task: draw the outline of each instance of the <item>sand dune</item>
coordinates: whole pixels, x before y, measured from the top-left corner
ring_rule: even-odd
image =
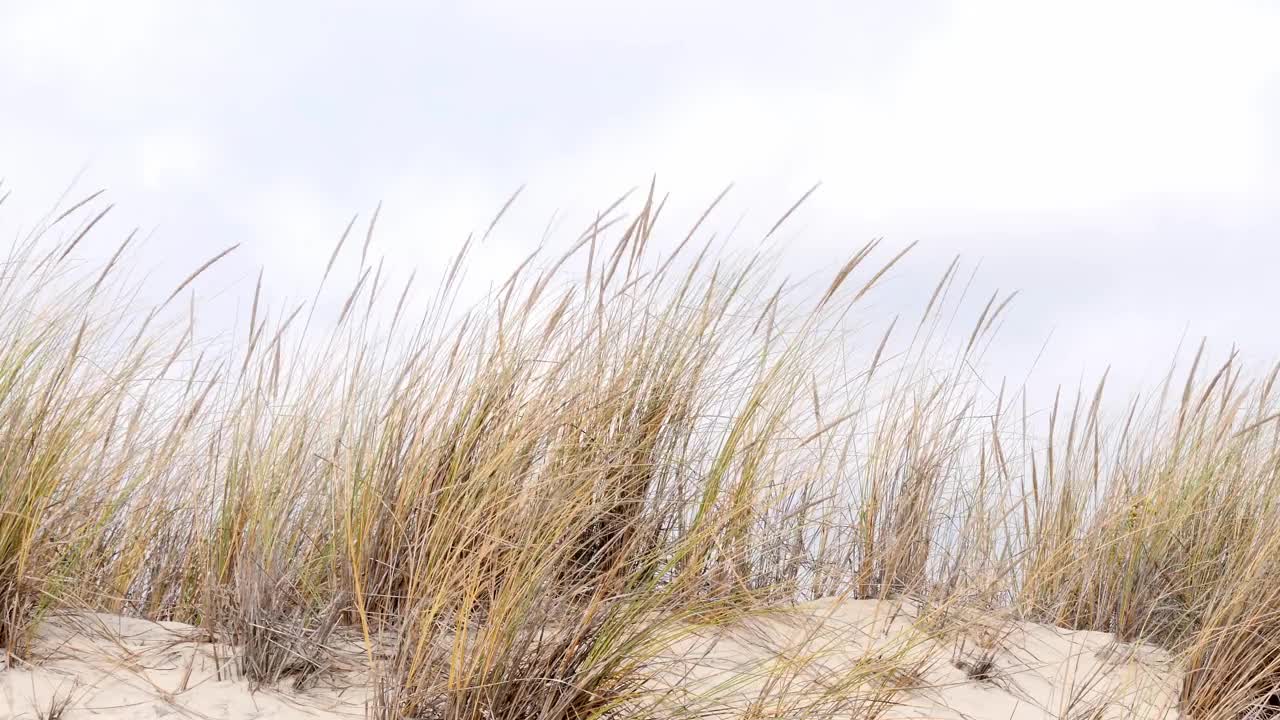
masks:
[[[991,617],[965,617],[946,622],[916,620],[914,609],[893,603],[822,600],[713,628],[690,628],[688,635],[672,643],[656,666],[653,687],[671,691],[664,701],[676,713],[732,717],[750,707],[776,717],[802,717],[838,696],[852,708],[882,712],[884,717],[1025,720],[1045,718],[1175,718],[1179,670],[1167,653],[1149,646],[1123,644],[1106,633],[1072,631]],[[212,642],[201,630],[186,625],[88,613],[61,613],[43,622],[31,661],[0,672],[0,717],[36,719],[65,702],[65,720],[182,717],[230,719],[364,717],[369,702],[369,675],[359,646],[335,650],[327,668],[304,688],[284,687],[255,688],[235,675],[235,648]],[[858,692],[834,692],[838,685],[885,658],[899,670],[879,674],[879,684],[856,679]]]

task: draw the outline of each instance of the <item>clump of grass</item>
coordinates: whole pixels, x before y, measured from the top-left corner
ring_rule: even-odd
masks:
[[[1242,557],[1236,567],[1236,584],[1216,601],[1190,642],[1185,655],[1185,674],[1181,692],[1181,707],[1189,716],[1197,718],[1268,718],[1280,713],[1280,588],[1276,584],[1280,546],[1273,535],[1269,541],[1257,547],[1247,561]]]
[[[1253,379],[1234,355],[1212,369],[1202,348],[1186,376],[1113,416],[1101,383],[1056,400],[1042,424],[1023,389],[983,381],[975,373],[1013,295],[992,294],[970,315],[958,262],[948,267],[915,318],[898,317],[865,337],[847,331],[903,257],[868,242],[815,290],[775,280],[761,257],[718,257],[700,222],[661,249],[662,200],[651,190],[629,217],[620,199],[559,255],[536,254],[475,306],[457,305],[468,249],[456,256],[420,316],[411,311],[413,280],[398,286],[370,255],[376,222],[350,224],[331,253],[317,298],[359,242],[359,268],[332,319],[304,305],[271,306],[259,277],[247,323],[224,345],[197,336],[199,277],[231,251],[213,252],[156,307],[137,308],[127,276],[128,238],[100,268],[73,262],[105,213],[96,195],[46,219],[11,251],[0,289],[0,646],[20,654],[42,605],[66,604],[191,622],[238,646],[240,672],[255,683],[307,682],[324,669],[326,641],[339,629],[359,633],[378,686],[377,713],[388,717],[503,718],[670,717],[662,652],[691,629],[818,597],[911,599],[940,613],[969,607],[1166,645],[1187,658],[1184,710],[1197,717],[1233,717],[1270,702],[1277,676],[1273,540],[1280,523],[1276,370]],[[879,714],[902,688],[885,677],[915,677],[924,659],[867,662],[845,673],[817,673],[805,653],[776,661],[743,716]],[[975,680],[993,675],[991,643],[967,667]]]
[[[65,259],[107,210],[103,210],[76,228],[68,227],[69,211],[45,222],[37,232],[12,247],[0,283],[0,476],[0,645],[8,655],[22,653],[38,608],[49,600],[49,590],[73,588],[94,563],[85,554],[97,531],[112,522],[121,502],[134,488],[120,481],[121,464],[108,453],[128,399],[115,380],[144,368],[146,358],[126,356],[118,365],[104,362],[103,348],[111,342],[109,326],[121,318],[100,306],[111,299],[105,281],[113,266],[109,264],[94,277],[73,277]],[[40,243],[44,235],[67,228],[68,238],[50,248]],[[118,373],[104,381],[103,373]]]

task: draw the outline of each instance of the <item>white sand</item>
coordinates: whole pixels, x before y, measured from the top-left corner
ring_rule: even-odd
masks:
[[[862,687],[864,697],[876,686],[902,690],[885,696],[885,717],[1008,720],[1138,718],[1175,718],[1181,674],[1168,654],[1158,648],[1117,643],[1111,634],[1066,630],[1040,625],[973,616],[926,624],[914,622],[912,608],[873,601],[836,602],[827,600],[809,603],[766,620],[757,620],[692,641],[678,643],[671,656],[698,657],[700,667],[676,684],[694,698],[728,682],[741,686],[729,704],[738,706],[766,695],[764,706],[785,717],[809,717],[808,707],[822,709],[821,690],[839,683],[869,657],[901,656],[914,670]],[[797,683],[785,688],[769,688],[769,670],[787,662],[787,658],[807,665],[808,688]],[[985,676],[978,680],[963,668],[977,668],[982,659],[991,661]],[[776,698],[790,698],[790,702],[775,703]],[[708,663],[718,668],[708,673]]]
[[[1007,720],[1137,718],[1175,718],[1179,671],[1165,653],[1152,647],[1123,645],[1104,633],[1070,631],[991,618],[929,625],[932,634],[923,635],[910,610],[884,603],[819,601],[728,627],[701,629],[669,647],[661,681],[677,688],[672,702],[701,712],[731,716],[753,701],[776,717],[808,717],[825,707],[823,691],[851,678],[870,656],[888,656],[900,649],[902,658],[928,660],[915,671],[883,677],[879,684],[855,683],[867,695],[876,688],[905,687],[901,692],[887,694],[886,717]],[[363,718],[369,697],[358,648],[304,690],[269,688],[255,691],[231,674],[230,648],[207,642],[197,629],[176,623],[158,623],[107,615],[78,613],[53,616],[41,626],[32,661],[0,672],[0,718],[37,718],[59,698],[70,699],[64,720],[178,717],[243,719]],[[974,667],[984,654],[993,662],[987,678],[975,679],[960,666]],[[800,678],[785,686],[777,684],[778,668],[804,667]]]

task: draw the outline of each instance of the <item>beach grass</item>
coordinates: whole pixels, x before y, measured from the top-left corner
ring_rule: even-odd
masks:
[[[919,657],[923,634],[834,673],[813,675],[819,655],[810,646],[759,671],[750,703],[721,704],[734,682],[681,696],[667,649],[702,631],[823,597],[909,602],[923,626],[948,634],[974,610],[1163,646],[1185,663],[1180,711],[1193,718],[1267,717],[1280,703],[1280,367],[1257,370],[1203,351],[1150,391],[1112,399],[1104,382],[1060,391],[1048,408],[1032,407],[1025,391],[975,370],[1012,298],[997,294],[971,308],[957,263],[946,268],[914,317],[880,318],[879,331],[849,330],[909,249],[867,242],[817,287],[788,283],[764,257],[721,254],[702,229],[665,227],[660,196],[625,197],[562,249],[537,253],[475,305],[457,302],[468,242],[417,312],[367,254],[361,228],[348,227],[327,263],[364,245],[357,282],[336,292],[328,270],[319,285],[342,300],[331,318],[308,304],[271,307],[260,280],[232,342],[205,343],[197,332],[200,278],[230,251],[215,248],[154,308],[136,303],[127,241],[98,267],[73,261],[109,206],[96,194],[49,217],[11,247],[0,275],[0,644],[11,663],[23,661],[33,632],[49,610],[70,607],[190,623],[237,647],[236,672],[255,684],[304,683],[325,670],[329,643],[340,633],[358,636],[376,694],[368,713],[379,718],[878,717],[933,658]]]

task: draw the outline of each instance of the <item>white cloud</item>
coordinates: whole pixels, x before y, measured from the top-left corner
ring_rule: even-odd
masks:
[[[82,101],[121,100],[137,94],[133,91],[144,88],[176,90],[194,68],[235,59],[218,57],[218,39],[228,28],[231,4],[178,4],[154,0],[119,0],[108,4],[86,0],[50,0],[46,2],[14,4],[4,11],[0,31],[0,52],[13,76],[64,92]]]
[[[1279,66],[1280,14],[1262,9],[1250,14],[1228,2],[1207,13],[1205,4],[1088,2],[1065,5],[982,0],[957,4],[947,18],[917,35],[904,73],[894,81],[895,92],[878,102],[862,96],[831,67],[827,89],[763,94],[741,87],[709,87],[680,96],[668,106],[601,138],[582,153],[589,177],[634,175],[637,168],[658,166],[677,183],[704,186],[711,177],[793,179],[797,176],[824,179],[839,203],[851,203],[878,218],[919,211],[1012,212],[1088,209],[1114,210],[1157,195],[1261,194],[1267,177],[1263,147],[1272,133],[1261,104]]]
[[[1259,149],[1269,131],[1259,104],[1280,58],[1271,39],[1280,35],[1275,11],[1245,12],[1241,5],[1168,2],[1043,4],[988,0],[957,4],[951,18],[923,41],[884,128],[910,177],[901,177],[894,190],[904,198],[924,192],[929,203],[947,195],[956,208],[1112,206],[1130,196],[1155,193],[1257,192],[1263,173]]]
[[[204,181],[208,176],[212,159],[212,151],[202,138],[187,133],[154,133],[142,137],[134,153],[137,159],[137,173],[142,186],[150,190],[159,190],[180,184],[187,185]]]

